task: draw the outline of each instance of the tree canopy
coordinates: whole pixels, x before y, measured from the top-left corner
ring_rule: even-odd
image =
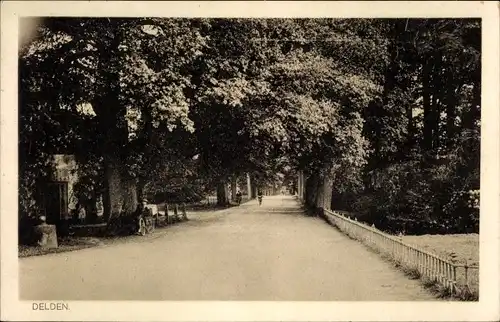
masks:
[[[45,156],[57,150],[76,154],[83,174],[104,193],[108,218],[133,210],[143,195],[162,193],[166,196],[189,186],[193,196],[203,194],[218,186],[219,199],[225,198],[224,186],[249,174],[257,186],[285,180],[299,171],[305,174],[304,198],[309,206],[325,208],[347,208],[378,224],[392,215],[402,218],[419,218],[428,222],[469,218],[476,216],[463,195],[479,187],[480,48],[480,22],[472,19],[281,19],[49,18],[39,25],[37,37],[22,50],[19,58],[21,129],[20,153],[28,162],[23,166],[21,180],[26,191],[33,190],[30,182],[45,175]]]

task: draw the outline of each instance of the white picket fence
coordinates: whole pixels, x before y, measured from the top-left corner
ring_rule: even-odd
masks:
[[[383,254],[387,255],[393,260],[403,266],[417,270],[420,275],[438,283],[442,286],[446,287],[450,292],[455,293],[463,290],[472,291],[478,291],[478,282],[471,285],[471,274],[478,278],[479,267],[465,264],[454,263],[439,257],[439,256],[405,243],[399,237],[387,234],[375,228],[359,222],[350,218],[346,214],[335,211],[324,210],[324,216],[329,222],[337,227],[343,232],[352,238],[357,240]]]

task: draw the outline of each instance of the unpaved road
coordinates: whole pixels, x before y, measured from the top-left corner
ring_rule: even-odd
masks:
[[[265,197],[261,207],[254,201],[223,212],[193,215],[189,222],[167,228],[144,240],[88,249],[72,252],[20,259],[20,295],[22,300],[181,300],[302,301],[365,300],[369,301],[414,300],[437,300],[422,288],[418,281],[412,280],[357,242],[348,238],[319,219],[303,216],[296,201],[290,196]]]

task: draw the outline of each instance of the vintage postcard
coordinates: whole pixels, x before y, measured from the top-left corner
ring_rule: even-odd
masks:
[[[2,1],[1,54],[1,320],[12,321],[492,321],[500,319],[499,264],[500,245],[499,8],[497,2],[405,2],[159,1]]]

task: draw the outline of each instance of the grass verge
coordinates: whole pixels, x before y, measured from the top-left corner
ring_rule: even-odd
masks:
[[[68,237],[64,238],[58,239],[58,248],[50,249],[46,249],[41,247],[35,246],[18,245],[18,257],[21,258],[35,256],[39,256],[49,254],[67,252],[79,250],[92,247],[98,246],[103,244],[101,240],[97,238],[89,238]]]
[[[46,249],[38,246],[18,245],[18,257],[23,258],[35,256],[39,256],[51,254],[75,251],[93,247],[109,245],[130,242],[138,242],[152,238],[157,238],[159,234],[165,233],[165,230],[172,226],[187,222],[188,221],[180,221],[156,227],[155,231],[145,236],[134,235],[116,236],[109,236],[105,235],[99,236],[73,236],[61,238],[58,238],[58,247],[53,249]]]

